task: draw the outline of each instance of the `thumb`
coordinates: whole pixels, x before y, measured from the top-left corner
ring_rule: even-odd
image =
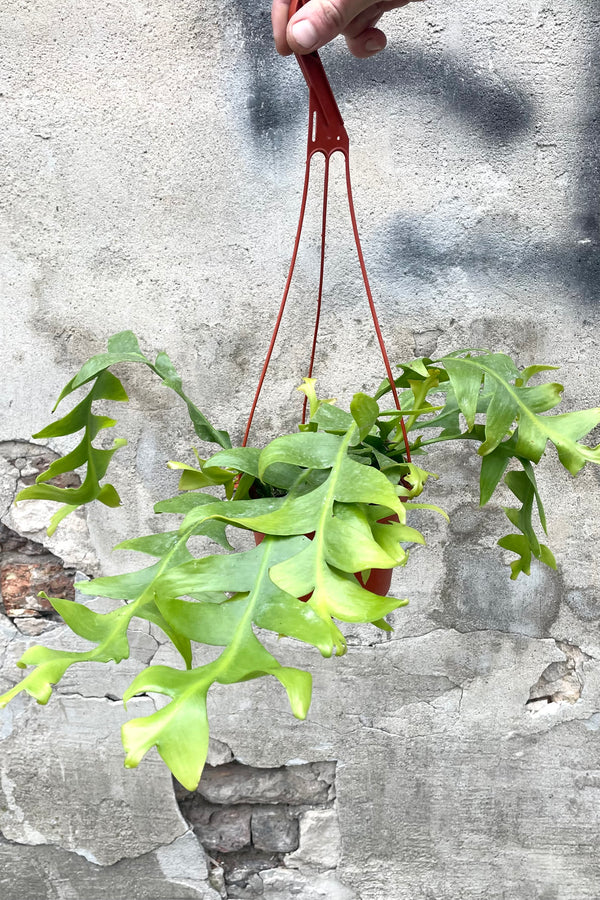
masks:
[[[304,54],[318,49],[343,32],[351,21],[368,7],[375,5],[373,0],[309,0],[292,18],[288,24],[286,33],[287,43],[292,51],[299,54]]]

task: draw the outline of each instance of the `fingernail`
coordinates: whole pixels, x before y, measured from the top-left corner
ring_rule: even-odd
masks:
[[[384,48],[381,43],[373,39],[369,39],[365,44],[365,50],[368,52],[378,52]]]
[[[310,49],[318,43],[318,35],[316,30],[312,23],[309,20],[305,19],[293,25],[291,31],[293,39],[304,49]]]

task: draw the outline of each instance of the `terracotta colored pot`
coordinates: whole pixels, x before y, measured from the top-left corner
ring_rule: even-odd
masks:
[[[391,584],[393,568],[387,569],[372,569],[366,582],[362,580],[361,573],[354,573],[360,584],[368,590],[381,596],[385,596],[388,594]],[[398,516],[394,514],[377,521],[383,524],[390,522],[398,522]],[[262,532],[254,532],[254,538],[257,545],[261,543],[265,536]],[[311,594],[299,598],[303,603],[310,599]],[[305,535],[311,540],[314,536],[314,532]]]

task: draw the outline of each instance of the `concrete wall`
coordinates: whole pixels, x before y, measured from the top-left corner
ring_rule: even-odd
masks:
[[[179,795],[155,753],[135,771],[123,770],[118,728],[126,715],[117,700],[132,674],[151,661],[166,661],[158,632],[139,630],[132,659],[113,669],[70,673],[45,710],[20,697],[0,717],[0,891],[3,900],[177,900],[224,897],[383,900],[597,900],[600,767],[599,473],[568,480],[550,458],[542,483],[559,570],[512,584],[494,543],[502,507],[478,514],[473,491],[474,467],[459,450],[454,458],[432,458],[430,467],[442,474],[436,497],[452,511],[452,525],[429,524],[428,547],[418,550],[393,587],[412,604],[396,614],[391,638],[349,626],[350,653],[333,663],[290,644],[285,657],[314,667],[315,697],[308,722],[293,721],[278,687],[259,682],[212,693],[213,781],[233,772],[237,794]],[[132,327],[146,350],[167,349],[201,407],[239,439],[284,281],[299,206],[307,111],[305,88],[294,60],[276,58],[270,40],[267,2],[9,0],[0,9],[2,49],[0,64],[0,267],[3,376],[0,461],[3,614],[0,618],[0,688],[19,678],[14,662],[38,633],[58,647],[72,644],[35,595],[41,584],[69,587],[75,576],[123,571],[129,560],[109,550],[121,536],[158,528],[150,504],[176,487],[165,461],[188,457],[194,437],[172,400],[133,371],[124,376],[132,398],[118,431],[131,439],[114,464],[125,507],[71,518],[51,541],[43,534],[47,511],[38,504],[10,507],[17,487],[33,478],[43,455],[65,449],[58,441],[42,451],[28,436],[46,422],[61,385],[115,331]],[[593,0],[453,0],[414,5],[390,18],[388,50],[373,61],[355,61],[339,43],[322,53],[351,136],[354,185],[367,262],[392,359],[482,345],[509,352],[520,362],[562,363],[567,397],[595,406],[599,396],[600,11]],[[368,320],[338,177],[331,217],[330,255],[318,372],[324,393],[342,398],[378,382],[382,369]],[[294,388],[305,370],[318,255],[316,193],[293,294],[257,425],[269,437],[298,416]],[[131,703],[129,714],[153,708],[149,697]]]

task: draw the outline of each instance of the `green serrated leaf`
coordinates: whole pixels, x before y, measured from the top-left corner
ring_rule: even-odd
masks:
[[[498,545],[503,548],[517,554],[518,558],[510,563],[511,571],[511,580],[516,580],[521,573],[530,575],[531,562],[532,554],[530,544],[524,535],[515,534],[511,534],[502,538],[498,541]]]
[[[122,742],[126,752],[125,767],[135,768],[150,748],[156,746],[161,757],[180,783],[189,790],[196,790],[208,753],[208,723],[206,707],[206,695],[209,685],[197,676],[195,671],[181,671],[162,666],[151,666],[138,675],[124,696],[125,702],[140,693],[161,693],[173,697],[173,702],[149,716],[132,720],[122,727]]]
[[[600,407],[563,414],[553,415],[537,415],[525,410],[520,416],[516,453],[538,463],[549,439],[557,449],[560,462],[572,475],[576,475],[582,469],[586,462],[600,463],[600,446],[593,449],[578,442],[581,438],[589,434],[600,422]]]
[[[358,427],[360,441],[364,440],[374,426],[379,415],[379,407],[375,399],[361,392],[355,394],[351,402],[350,407],[351,414]]]
[[[348,412],[330,404],[322,404],[312,418],[312,424],[316,424],[323,430],[341,434],[345,433],[352,424],[353,418]]]
[[[208,741],[206,694],[213,684],[227,685],[265,676],[275,677],[286,690],[294,716],[304,718],[311,702],[310,674],[284,665],[257,639],[262,630],[316,647],[326,657],[345,653],[346,643],[336,621],[368,623],[390,632],[385,616],[408,601],[378,595],[363,587],[370,571],[406,564],[409,544],[424,543],[422,534],[405,523],[412,510],[438,509],[433,504],[412,502],[432,473],[404,460],[398,410],[380,412],[376,400],[361,392],[353,397],[351,415],[318,398],[312,380],[302,386],[311,406],[311,420],[300,432],[275,439],[263,450],[231,447],[224,432],[217,432],[184,394],[181,380],[165,353],[152,363],[142,355],[131,331],[110,340],[109,352],[90,361],[67,388],[95,380],[87,398],[52,427],[54,436],[85,430],[82,443],[46,471],[32,489],[72,502],[54,515],[60,519],[88,496],[110,505],[119,500],[111,484],[101,484],[116,445],[109,451],[92,446],[96,435],[115,421],[91,412],[95,399],[119,399],[120,383],[106,370],[113,361],[142,361],[183,398],[198,434],[224,448],[207,461],[198,458],[198,467],[172,462],[183,475],[186,494],[157,503],[155,511],[184,516],[179,529],[123,541],[120,548],[154,556],[155,565],[122,575],[100,578],[79,586],[82,592],[124,600],[126,604],[104,615],[62,598],[50,601],[72,630],[93,645],[85,654],[30,648],[19,665],[37,667],[0,699],[3,704],[22,689],[46,703],[55,682],[75,663],[118,661],[128,655],[127,629],[134,616],[158,626],[181,654],[186,670],[153,665],[136,677],[124,699],[155,691],[170,698],[167,705],[151,715],[129,721],[123,730],[127,766],[135,766],[154,746],[179,780],[191,791],[196,788],[204,763]],[[460,439],[479,449],[481,503],[489,501],[502,477],[519,504],[505,513],[517,532],[500,538],[499,545],[517,556],[511,563],[512,579],[530,571],[532,558],[556,568],[555,558],[536,535],[535,511],[544,530],[547,523],[533,468],[550,440],[556,446],[562,463],[574,473],[587,461],[600,462],[599,451],[579,443],[600,420],[600,409],[547,416],[560,402],[562,387],[556,383],[528,386],[529,379],[550,367],[532,366],[520,372],[507,355],[474,350],[456,352],[434,363],[429,358],[402,365],[397,383],[414,453],[425,453],[428,444]],[[89,466],[83,485],[67,494],[48,482],[77,464]],[[254,531],[258,545],[249,550],[232,550],[225,530],[230,528]],[[227,550],[194,558],[187,544],[197,535],[210,537]],[[192,641],[218,649],[203,656],[210,661],[193,669]],[[224,485],[227,500],[197,491]],[[507,471],[515,461],[521,465],[520,471]],[[390,389],[385,381],[376,397]]]
[[[260,454],[258,474],[261,479],[270,466],[276,463],[284,463],[307,468],[326,469],[334,465],[340,451],[341,439],[336,435],[323,432],[312,433],[307,432],[281,436],[272,441]]]
[[[203,440],[219,444],[223,448],[231,448],[231,442],[228,433],[214,428],[206,417],[183,391],[182,381],[169,357],[166,353],[160,352],[157,357],[153,369],[162,379],[164,384],[176,393],[185,403],[196,434]]]
[[[503,444],[501,444],[481,459],[480,481],[480,507],[488,503],[506,470],[511,454],[505,448]]]
[[[479,366],[473,365],[472,360],[465,358],[453,358],[447,357],[443,361],[450,378],[457,404],[466,419],[468,429],[472,429],[475,423],[475,417],[477,410],[477,404],[484,374]]]
[[[197,493],[180,495],[155,503],[154,510],[155,513],[185,514],[201,506],[215,503],[215,497],[208,494]]]

